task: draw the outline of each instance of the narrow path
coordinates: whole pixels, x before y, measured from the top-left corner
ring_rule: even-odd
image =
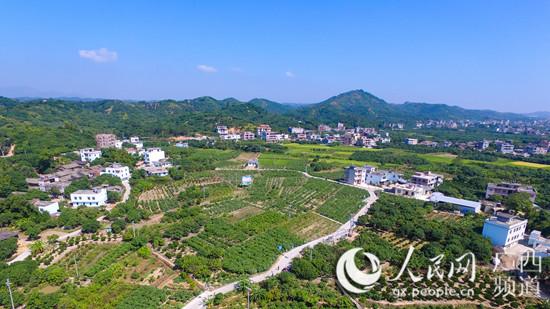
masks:
[[[279,256],[275,263],[265,272],[253,275],[249,279],[254,283],[258,283],[263,281],[282,272],[286,268],[290,265],[293,259],[300,256],[302,251],[306,248],[312,248],[316,245],[322,243],[332,243],[346,238],[350,229],[353,227],[353,223],[361,216],[367,213],[371,206],[378,198],[374,192],[380,188],[370,187],[360,187],[342,183],[332,180],[310,175],[305,172],[295,171],[301,173],[306,177],[319,179],[336,183],[355,187],[367,190],[370,196],[365,201],[364,206],[349,220],[341,225],[336,231],[328,235],[316,239],[286,252]],[[233,282],[217,288],[205,291],[198,296],[189,301],[183,308],[185,309],[206,308],[206,304],[209,299],[220,293],[225,294],[236,290],[238,282]],[[259,170],[281,170],[290,171],[284,169],[256,169]],[[225,170],[242,170],[240,169],[222,169]]]
[[[122,183],[125,188],[125,191],[122,200],[109,208],[106,209],[109,211],[113,209],[118,203],[122,203],[126,202],[129,198],[131,191],[131,187],[128,181],[123,181]],[[10,265],[16,262],[22,261],[31,256],[31,249],[26,249],[14,258],[6,263]],[[67,239],[67,238],[79,236],[83,232],[79,229],[73,232],[60,236],[56,241],[62,241]],[[96,219],[100,222],[106,217],[102,216]],[[29,246],[33,243],[29,243]]]

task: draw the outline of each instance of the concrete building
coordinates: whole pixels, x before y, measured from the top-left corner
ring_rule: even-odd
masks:
[[[502,143],[498,144],[498,151],[504,154],[513,154],[514,152],[514,145],[510,143]]]
[[[164,177],[169,175],[169,171],[166,168],[162,167],[157,167],[151,166],[149,167],[145,167],[144,169],[146,172],[148,176]]]
[[[186,142],[177,142],[175,145],[175,147],[180,148],[188,148],[189,146],[190,145]]]
[[[358,167],[353,165],[348,167],[347,167],[344,172],[344,181],[349,184],[356,185],[362,185],[366,183],[366,177],[367,173],[373,172],[377,169],[376,168],[371,166],[366,165],[362,167]]]
[[[304,128],[298,127],[289,127],[288,130],[289,133],[294,134],[303,134],[304,132]]]
[[[80,156],[82,162],[91,162],[95,160],[96,159],[101,158],[102,153],[101,150],[96,150],[92,148],[85,148],[79,150]]]
[[[377,186],[382,186],[391,184],[396,183],[403,183],[405,182],[401,174],[394,171],[386,170],[381,170],[377,171],[373,170],[368,172],[367,172],[365,180],[366,184]]]
[[[443,183],[443,181],[444,177],[441,175],[433,173],[429,171],[427,172],[416,172],[411,178],[411,182],[414,184],[427,187],[431,189],[433,189]]]
[[[217,133],[220,135],[224,135],[228,134],[228,130],[227,126],[222,125],[218,125],[220,126],[217,126]]]
[[[393,194],[406,197],[417,198],[422,199],[427,197],[429,193],[429,189],[425,187],[409,183],[405,184],[400,184],[398,183],[393,186],[390,190]]]
[[[417,145],[418,143],[418,139],[412,138],[407,138],[406,140],[406,144],[409,145]]]
[[[111,148],[116,146],[117,139],[116,135],[112,134],[98,134],[95,136],[96,144],[97,148],[100,149],[107,148]]]
[[[490,145],[490,142],[487,140],[484,140],[476,142],[475,147],[475,148],[479,150],[483,150],[487,149]]]
[[[246,176],[242,176],[241,182],[241,186],[250,186],[253,182],[253,177],[250,175],[244,175]]]
[[[536,198],[536,192],[532,186],[528,186],[516,183],[511,183],[503,182],[497,184],[493,183],[489,183],[487,186],[485,198],[488,198],[494,195],[508,196],[511,194],[523,192],[529,194],[531,202],[534,202]]]
[[[271,133],[271,129],[272,130],[270,126],[266,124],[262,124],[257,127],[257,136],[261,137],[264,132],[267,133]]]
[[[239,140],[241,139],[241,135],[239,134],[227,134],[223,135],[220,135],[220,138],[223,140]]]
[[[124,166],[120,164],[116,163],[104,168],[100,174],[102,175],[106,174],[114,176],[119,178],[122,180],[129,180],[131,176],[129,167],[128,166]]]
[[[107,202],[107,190],[103,188],[95,188],[91,190],[79,190],[75,192],[70,195],[71,201],[71,205],[74,207],[84,206],[89,207],[99,207],[105,205]]]
[[[34,200],[32,204],[41,212],[47,213],[51,216],[53,216],[59,214],[59,202],[49,201]]]
[[[496,216],[485,220],[482,233],[483,236],[489,238],[491,242],[494,246],[504,247],[508,247],[514,244],[518,243],[518,241],[523,239],[528,221],[524,219],[516,217],[516,216],[504,213],[497,213]]]
[[[457,207],[460,212],[464,214],[469,213],[479,213],[481,209],[481,203],[479,202],[467,200],[451,197],[446,196],[442,193],[436,192],[431,195],[429,200],[436,204],[442,203],[440,204],[449,204]]]
[[[165,159],[165,152],[159,148],[148,148],[144,153],[144,162],[147,164],[151,164],[158,161]]]
[[[254,140],[255,138],[255,134],[252,132],[249,131],[245,131],[241,133],[241,139],[246,141],[247,140]]]

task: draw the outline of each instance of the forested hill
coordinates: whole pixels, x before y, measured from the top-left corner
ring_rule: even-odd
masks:
[[[389,122],[397,122],[412,123],[417,120],[504,119],[515,119],[526,118],[523,115],[491,111],[469,110],[454,106],[439,104],[416,103],[392,104],[362,90],[355,90],[335,96],[317,104],[297,105],[283,104],[263,99],[254,99],[248,102],[243,102],[233,98],[218,100],[211,97],[202,97],[194,99],[177,101],[173,100],[165,100],[156,102],[146,101],[127,101],[113,100],[81,101],[55,99],[18,101],[13,99],[0,98],[0,123],[12,120],[34,125],[46,126],[73,125],[83,129],[90,129],[94,131],[110,130],[120,134],[163,135],[188,134],[198,132],[211,132],[217,123],[233,126],[244,126],[267,122],[277,129],[298,125],[313,128],[322,122],[333,126],[338,122],[343,122],[348,126],[376,126]]]

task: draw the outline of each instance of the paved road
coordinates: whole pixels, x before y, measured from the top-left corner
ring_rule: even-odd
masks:
[[[249,278],[252,282],[257,283],[265,280],[281,272],[290,265],[293,259],[300,256],[301,251],[307,247],[311,248],[320,243],[327,242],[327,243],[337,241],[345,238],[353,224],[359,217],[367,213],[370,207],[378,198],[374,192],[380,188],[370,187],[359,187],[368,190],[370,195],[365,201],[365,205],[349,220],[343,224],[333,233],[311,241],[282,254],[270,268],[268,271],[254,275]],[[206,302],[218,293],[225,294],[234,291],[237,287],[238,282],[233,282],[215,289],[205,291],[187,303],[183,308],[185,309],[206,308]],[[336,181],[326,179],[310,175],[304,172],[302,172],[306,177],[315,178],[336,182]]]

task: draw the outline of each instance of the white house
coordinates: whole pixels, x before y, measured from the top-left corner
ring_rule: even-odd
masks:
[[[126,180],[130,179],[131,175],[130,172],[129,167],[116,163],[104,168],[103,169],[100,173],[100,175],[108,174],[119,178],[122,180]]]
[[[358,167],[353,165],[346,168],[344,174],[344,181],[349,184],[356,185],[361,185],[365,184],[366,178],[367,173],[375,172],[376,168],[371,166],[366,165],[362,167]]]
[[[49,214],[50,215],[57,215],[59,212],[59,204],[58,202],[50,201],[43,201],[37,200],[33,202],[33,206],[37,207],[40,212],[44,212]]]
[[[241,186],[250,186],[253,182],[253,177],[250,175],[244,175],[246,176],[242,176],[241,182]]]
[[[143,155],[144,157],[144,161],[146,164],[150,164],[165,159],[165,152],[159,148],[147,148]]]
[[[115,148],[120,149],[124,148],[123,147],[123,141],[119,140],[116,140],[114,144]]]
[[[430,188],[433,189],[443,183],[443,181],[444,177],[441,175],[433,173],[429,171],[427,172],[416,172],[413,176],[412,174],[411,182],[417,185],[425,186]]]
[[[417,145],[418,143],[418,139],[412,138],[407,138],[406,143],[406,144],[411,145]]]
[[[255,139],[255,135],[254,133],[249,131],[246,131],[241,133],[241,139],[244,140],[253,140]]]
[[[175,144],[175,147],[182,148],[188,148],[189,146],[190,145],[186,142],[179,142]]]
[[[162,167],[145,167],[144,169],[149,177],[150,176],[164,177],[169,175],[169,171],[166,168]]]
[[[516,216],[504,213],[497,213],[496,217],[492,217],[485,220],[482,233],[483,236],[489,238],[494,246],[504,247],[508,247],[514,244],[518,243],[518,241],[523,239],[528,220],[517,217]]]
[[[413,184],[408,183],[406,184],[396,184],[392,189],[394,194],[396,195],[415,198],[419,199],[418,198],[422,199],[427,197],[429,192],[428,188],[421,186],[420,186]]]
[[[380,186],[389,184],[393,183],[404,182],[401,174],[394,171],[387,170],[383,170],[375,171],[374,170],[367,173],[365,179],[366,183],[371,185]]]
[[[102,154],[100,150],[96,150],[92,148],[85,148],[79,150],[81,161],[86,162],[91,162],[95,160],[96,159],[100,158]]]
[[[241,139],[241,135],[237,134],[227,134],[223,135],[220,135],[220,138],[223,140],[239,140]]]
[[[227,126],[219,125],[221,126],[217,126],[217,133],[220,135],[224,135],[228,134],[228,130]]]
[[[140,138],[137,136],[132,136],[134,137],[130,137],[130,143],[135,144],[140,142]]]
[[[71,201],[71,205],[74,207],[82,206],[93,207],[99,207],[105,205],[107,201],[107,190],[103,188],[95,188],[91,190],[80,190],[76,191],[70,195]]]

